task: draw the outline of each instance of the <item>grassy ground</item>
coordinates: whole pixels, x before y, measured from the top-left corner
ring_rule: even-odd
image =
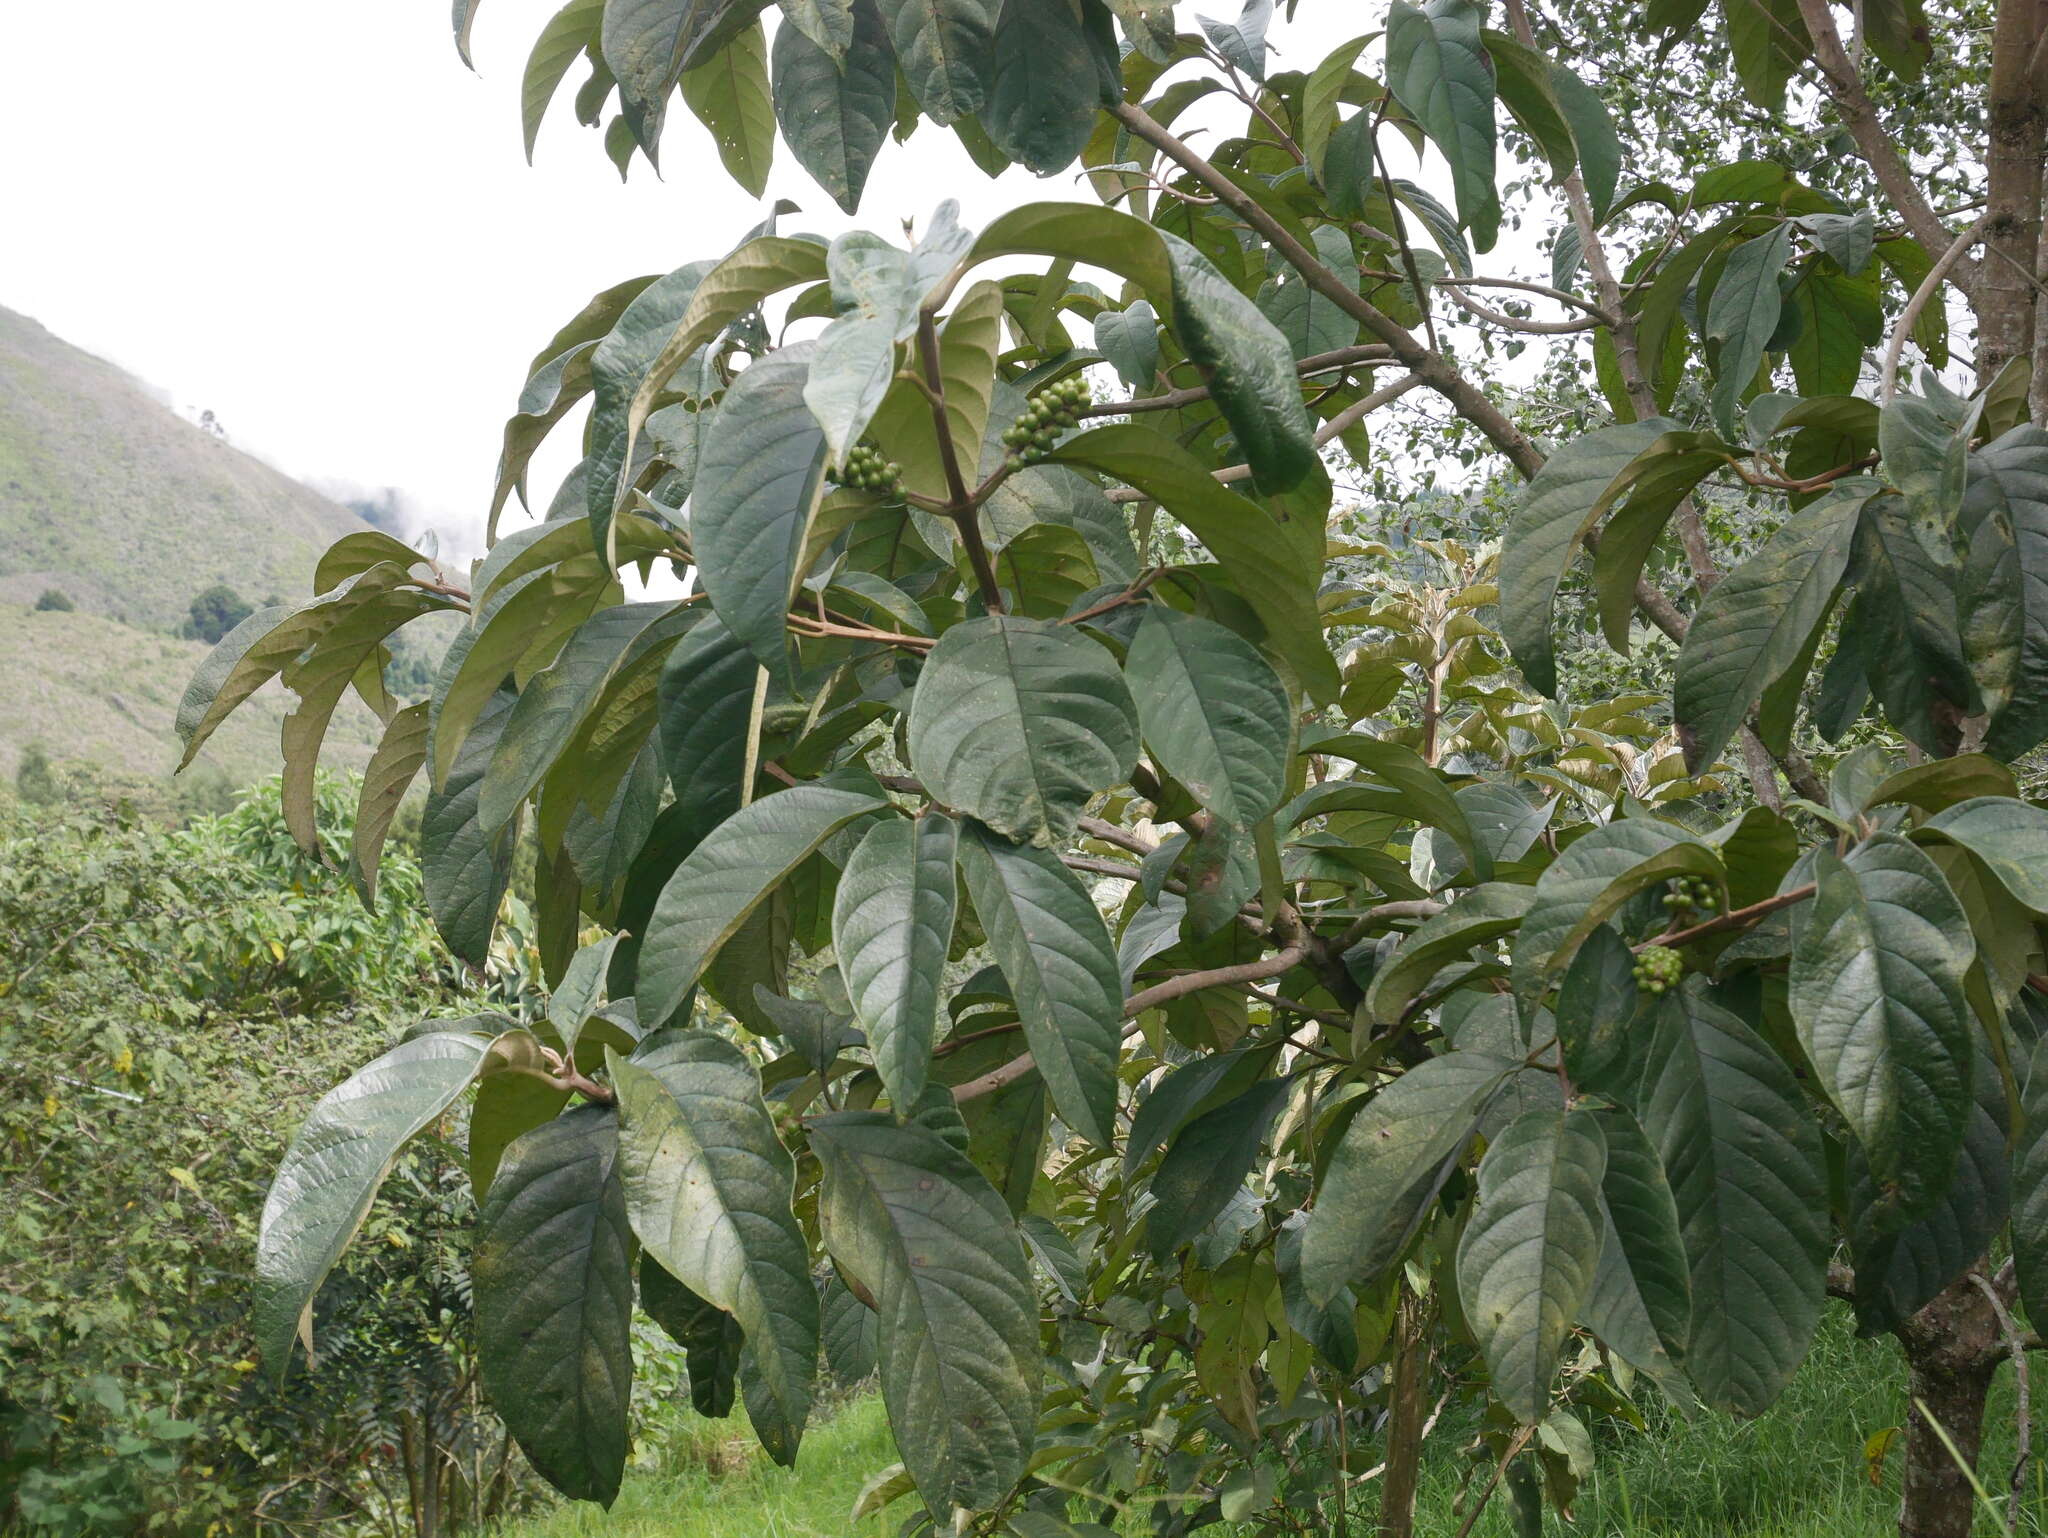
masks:
[[[1596,1538],[1882,1538],[1895,1524],[1900,1466],[1897,1448],[1873,1486],[1863,1452],[1866,1437],[1904,1421],[1905,1403],[1897,1352],[1889,1341],[1857,1342],[1836,1310],[1793,1387],[1771,1412],[1752,1422],[1706,1415],[1691,1423],[1658,1417],[1649,1433],[1604,1433],[1597,1472],[1580,1495],[1574,1529],[1548,1518],[1545,1530]],[[787,1473],[737,1449],[725,1428],[706,1424],[662,1450],[661,1465],[632,1476],[612,1513],[562,1506],[507,1529],[502,1538],[834,1538],[866,1532],[881,1538],[895,1525],[886,1518],[853,1527],[847,1516],[866,1478],[894,1460],[879,1402],[858,1400],[806,1436],[799,1470]],[[1453,1538],[1462,1517],[1453,1507],[1462,1470],[1457,1433],[1440,1428],[1418,1507],[1418,1538]],[[2001,1485],[2012,1462],[2011,1386],[2002,1373],[1992,1404],[1986,1483]],[[2048,1493],[2030,1479],[2030,1501],[2019,1530],[2025,1535],[2047,1533]],[[1484,1516],[1473,1538],[1509,1538],[1505,1502]],[[1986,1536],[2003,1530],[1988,1519],[1978,1526]]]

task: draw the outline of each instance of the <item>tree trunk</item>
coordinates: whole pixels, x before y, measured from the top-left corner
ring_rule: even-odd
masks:
[[[1413,1538],[1414,1508],[1419,1479],[1424,1403],[1423,1369],[1428,1357],[1428,1306],[1423,1300],[1407,1293],[1404,1287],[1397,1325],[1397,1342],[1386,1435],[1386,1468],[1382,1483],[1378,1538]]]
[[[1977,370],[1980,383],[1987,383],[2014,357],[2031,358],[2035,351],[2037,298],[2034,279],[2041,251],[2044,145],[2048,145],[2048,90],[2044,90],[2040,45],[2048,30],[2048,0],[2000,0],[1994,31],[1989,98],[1987,158],[1989,223],[1973,296],[1978,324]]]
[[[1912,1405],[1909,1411],[1899,1532],[1902,1538],[1969,1538],[1977,1511],[1971,1480],[1920,1407],[1923,1403],[1972,1471],[1979,1459],[1988,1391],[2006,1349],[1996,1317],[1982,1293],[1967,1276],[1953,1283],[1896,1331],[1907,1358]]]

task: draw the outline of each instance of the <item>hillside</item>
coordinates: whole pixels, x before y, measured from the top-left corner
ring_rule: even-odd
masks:
[[[66,343],[29,318],[0,307],[0,603],[32,604],[46,587],[63,590],[83,610],[145,629],[170,631],[185,619],[192,595],[223,581],[251,601],[304,595],[319,552],[337,536],[364,526],[352,513],[175,414],[134,377]]]
[[[366,526],[347,510],[176,415],[138,379],[72,346],[27,317],[0,307],[0,774],[12,778],[24,747],[38,742],[57,765],[91,765],[127,780],[154,780],[167,774],[178,753],[172,725],[182,689],[207,647],[174,637],[195,593],[223,581],[250,601],[307,596],[317,557],[334,538]],[[278,767],[277,734],[290,697],[274,684],[221,728],[201,759],[240,784]],[[325,763],[361,767],[375,739],[375,719],[351,696],[336,715]],[[70,597],[77,612],[32,612],[39,595],[52,588]]]

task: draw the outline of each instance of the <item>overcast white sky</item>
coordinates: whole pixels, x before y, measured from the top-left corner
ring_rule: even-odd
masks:
[[[622,186],[594,133],[573,122],[564,91],[529,169],[520,149],[517,97],[526,51],[559,0],[485,0],[474,32],[475,75],[462,67],[450,42],[447,1],[113,0],[60,4],[9,5],[0,72],[0,302],[164,388],[187,413],[210,407],[236,443],[304,478],[398,487],[467,546],[481,529],[502,421],[513,407],[529,357],[591,294],[627,277],[722,253],[780,196],[804,207],[788,226],[833,233],[855,222],[892,236],[944,196],[958,196],[972,225],[1025,198],[1085,196],[1070,174],[1039,183],[1018,171],[993,184],[969,163],[951,135],[926,123],[906,146],[885,149],[857,221],[850,221],[783,155],[760,205],[725,178],[704,132],[678,104],[664,142],[665,182],[639,163]],[[1273,33],[1287,66],[1305,66],[1364,25],[1378,7],[1342,0]],[[1235,0],[1198,8],[1234,16]]]

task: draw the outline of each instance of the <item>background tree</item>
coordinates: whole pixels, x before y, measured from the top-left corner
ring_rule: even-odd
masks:
[[[2048,1305],[2038,1008],[2048,824],[2010,768],[2048,736],[2048,454],[2038,350],[2043,4],[1863,6],[1851,37],[1826,1],[1655,4],[1639,17],[1393,0],[1371,30],[1304,69],[1276,68],[1265,0],[1190,33],[1149,0],[785,0],[770,39],[760,4],[575,0],[548,25],[529,65],[527,136],[580,57],[579,111],[621,167],[655,152],[673,96],[707,124],[731,175],[757,193],[778,140],[849,211],[886,140],[929,118],[990,168],[1084,166],[1101,205],[1030,203],[973,233],[941,206],[909,243],[782,234],[776,214],[729,252],[602,292],[539,352],[504,441],[486,556],[463,584],[376,531],[337,544],[308,603],[237,632],[201,667],[180,716],[188,751],[272,675],[296,691],[283,810],[309,848],[319,731],[351,679],[389,716],[350,851],[367,886],[389,807],[426,771],[425,899],[458,955],[483,953],[525,820],[535,835],[549,1019],[437,1021],[330,1093],[284,1160],[258,1249],[257,1328],[276,1367],[399,1146],[473,1092],[469,1165],[483,1199],[473,1271],[488,1387],[536,1468],[567,1493],[608,1502],[619,1488],[634,1303],[686,1345],[700,1408],[743,1407],[771,1455],[796,1456],[823,1338],[871,1330],[902,1467],[869,1504],[916,1495],[905,1529],[1058,1534],[1136,1503],[1162,1535],[1220,1521],[1345,1532],[1369,1456],[1383,1533],[1409,1532],[1420,1450],[1450,1394],[1489,1403],[1467,1529],[1498,1490],[1532,1532],[1590,1470],[1588,1423],[1645,1381],[1680,1405],[1755,1414],[1799,1368],[1831,1290],[1903,1345],[1916,1392],[1900,1531],[1966,1534],[1986,1384]],[[1396,491],[1421,456],[1521,476],[1498,549],[1372,544],[1332,497],[1339,454]],[[1670,700],[1568,688],[1582,627],[1626,652],[1648,626],[1676,647]],[[468,615],[427,703],[398,710],[367,663],[401,625],[445,611]],[[581,459],[537,525],[496,537],[537,444],[587,398]],[[1477,270],[1507,221],[1561,209],[1548,280]],[[1677,69],[1703,88],[1634,122],[1602,101]],[[1535,340],[1573,391],[1513,392],[1500,365]],[[660,565],[685,593],[628,602],[621,573]],[[1442,199],[1395,170],[1424,145],[1445,170]]]
[[[190,604],[189,617],[183,629],[187,637],[213,643],[218,642],[255,611],[255,607],[225,583],[215,583],[195,595]]]

